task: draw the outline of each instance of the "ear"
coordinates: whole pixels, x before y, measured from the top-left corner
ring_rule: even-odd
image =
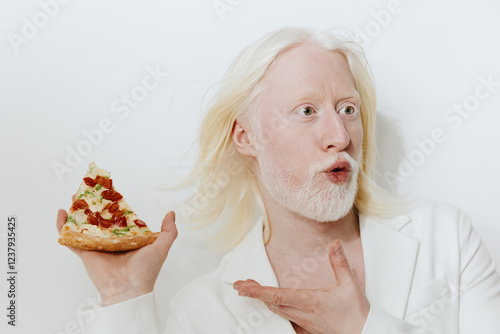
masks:
[[[233,134],[232,132],[233,141],[239,153],[243,155],[255,157],[256,156],[255,151],[254,143],[252,134],[248,131],[248,125],[244,125],[239,123],[236,119],[233,126]]]

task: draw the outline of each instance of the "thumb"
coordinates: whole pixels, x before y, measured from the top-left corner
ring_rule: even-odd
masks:
[[[330,262],[334,271],[338,284],[342,284],[350,281],[355,277],[352,271],[347,257],[344,251],[341,241],[337,239],[331,243],[329,251],[329,256]]]
[[[178,232],[175,223],[175,212],[170,210],[165,216],[162,223],[161,230],[159,235],[153,244],[157,247],[160,252],[162,256],[163,260],[165,260],[172,245],[178,234]]]
[[[161,230],[162,232],[164,231],[169,232],[173,230],[177,231],[175,224],[175,212],[173,211],[169,211],[165,216],[162,222]]]

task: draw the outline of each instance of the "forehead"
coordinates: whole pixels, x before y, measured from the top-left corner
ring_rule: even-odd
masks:
[[[309,43],[305,43],[286,51],[277,58],[268,69],[261,82],[262,87],[266,93],[273,94],[298,94],[302,95],[309,94],[327,94],[330,92],[341,94],[355,91],[355,84],[348,64],[343,55],[338,52],[325,50],[317,45]]]

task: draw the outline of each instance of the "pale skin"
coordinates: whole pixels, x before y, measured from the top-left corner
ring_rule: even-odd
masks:
[[[255,298],[264,302],[271,311],[289,320],[297,333],[344,333],[361,333],[370,309],[370,305],[364,293],[364,264],[357,216],[351,213],[336,222],[318,223],[279,206],[261,184],[261,191],[271,224],[272,235],[266,250],[281,288],[264,287],[252,280],[236,281],[233,286],[243,298]],[[360,116],[348,116],[338,112],[347,105],[359,106],[359,98],[348,65],[338,53],[325,51],[309,44],[304,44],[286,52],[271,66],[261,82],[266,93],[257,109],[259,126],[270,131],[275,135],[274,139],[266,144],[274,152],[287,155],[288,161],[296,166],[294,180],[298,185],[305,180],[308,167],[333,152],[345,152],[356,159],[360,156],[363,135]],[[69,248],[80,257],[91,279],[100,293],[102,306],[107,306],[140,296],[153,290],[159,272],[177,235],[174,212],[170,211],[164,218],[160,235],[154,243],[138,250],[114,254]],[[256,139],[249,124],[237,120],[234,127],[233,140],[239,152],[252,158],[255,170],[259,172],[259,163],[256,157]],[[314,252],[325,260],[317,262],[317,268],[312,272],[300,271],[293,283],[288,278],[287,271],[309,259]],[[264,113],[270,110],[277,110],[287,126],[276,127],[273,119]],[[59,233],[67,217],[66,210],[59,210],[57,218],[57,228]],[[297,111],[308,105],[312,105],[315,112],[313,116],[305,116]]]
[[[337,222],[319,223],[290,211],[280,205],[269,195],[264,186],[260,185],[271,226],[271,239],[265,248],[278,280],[280,288],[262,287],[253,280],[235,282],[234,287],[240,295],[259,299],[265,303],[269,309],[291,321],[297,333],[361,333],[370,309],[370,305],[364,293],[364,267],[358,220],[355,214],[349,214]],[[304,44],[284,53],[268,70],[261,83],[264,94],[257,109],[259,124],[266,133],[275,135],[264,144],[276,155],[286,155],[286,163],[296,166],[295,180],[298,186],[304,182],[309,165],[331,154],[344,151],[354,158],[360,155],[363,135],[360,117],[348,117],[338,111],[347,105],[359,106],[359,100],[348,64],[340,54],[323,50],[311,44]],[[259,171],[256,151],[258,147],[257,140],[249,125],[239,121],[235,127],[233,138],[240,153],[254,158],[255,170]],[[297,270],[293,281],[295,289],[290,289],[292,281],[286,278],[291,275],[289,268],[300,265],[319,249],[328,252],[327,261],[317,261],[317,269],[311,272]],[[278,119],[286,126],[277,126],[274,118],[268,116],[271,110],[279,114]],[[305,115],[303,107],[312,106],[315,112],[311,115]],[[342,245],[340,252],[334,252],[333,247]]]
[[[83,263],[89,276],[100,294],[102,306],[106,306],[118,303],[149,293],[153,290],[157,277],[172,245],[177,236],[177,230],[175,224],[175,213],[171,211],[164,217],[161,228],[161,232],[154,243],[134,251],[111,253],[81,250],[73,247],[67,247],[79,256]],[[67,211],[60,209],[57,216],[57,229],[59,233],[67,218]]]

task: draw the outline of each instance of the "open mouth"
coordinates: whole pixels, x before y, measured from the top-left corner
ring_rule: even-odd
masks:
[[[324,171],[326,173],[330,173],[345,172],[349,172],[351,169],[351,167],[348,161],[344,160],[343,160],[335,162],[332,166],[331,166]]]
[[[344,171],[348,171],[348,169],[346,168],[335,168],[330,171],[331,172],[337,172]]]
[[[335,184],[346,182],[349,177],[349,173],[351,169],[349,162],[342,160],[343,161],[338,161],[334,163],[334,164],[324,171],[325,175],[332,183],[337,183]]]

